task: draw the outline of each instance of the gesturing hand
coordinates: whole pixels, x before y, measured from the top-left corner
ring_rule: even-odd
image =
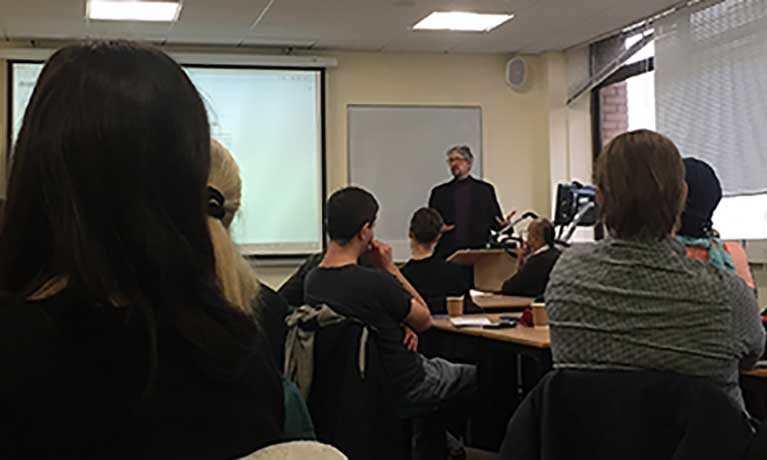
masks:
[[[512,210],[511,212],[502,219],[502,218],[496,216],[496,222],[498,223],[501,228],[508,226],[511,220],[511,219],[517,212],[516,210]]]

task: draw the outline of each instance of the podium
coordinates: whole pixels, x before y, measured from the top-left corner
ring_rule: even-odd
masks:
[[[514,275],[517,270],[516,259],[502,249],[468,249],[457,251],[446,260],[460,265],[471,266],[473,270],[474,285],[476,290],[472,290],[471,299],[473,303],[484,310],[499,309],[503,310],[508,309],[524,308],[530,306],[535,299],[527,297],[511,296],[498,294],[501,290],[504,281]]]
[[[517,270],[516,259],[510,255],[503,249],[465,249],[457,251],[450,256],[447,260],[456,264],[473,267],[473,276],[475,289],[486,292],[500,292],[504,281],[514,275]]]

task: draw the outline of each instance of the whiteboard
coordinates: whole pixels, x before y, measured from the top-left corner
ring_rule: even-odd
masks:
[[[480,106],[405,106],[383,105],[349,105],[347,109],[348,129],[349,183],[365,188],[374,194],[381,206],[375,228],[377,238],[393,246],[395,260],[402,261],[409,259],[409,243],[407,235],[410,218],[415,210],[428,204],[429,193],[434,186],[452,179],[446,160],[447,149],[455,145],[469,145],[475,158],[472,169],[472,176],[482,178],[482,114]]]

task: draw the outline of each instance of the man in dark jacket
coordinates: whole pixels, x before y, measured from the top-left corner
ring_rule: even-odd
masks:
[[[474,249],[484,247],[488,241],[491,229],[499,229],[508,225],[511,215],[504,216],[499,205],[494,188],[491,184],[471,177],[470,173],[473,161],[473,154],[468,146],[458,146],[450,148],[447,153],[449,167],[454,177],[452,181],[433,187],[429,200],[429,207],[437,209],[446,223],[445,234],[438,244],[435,253],[444,259],[457,250],[469,248]]]
[[[548,219],[540,218],[529,223],[527,238],[517,260],[517,270],[516,274],[504,282],[502,289],[503,294],[530,297],[542,297],[549,280],[549,276],[561,253],[554,245],[554,227]]]

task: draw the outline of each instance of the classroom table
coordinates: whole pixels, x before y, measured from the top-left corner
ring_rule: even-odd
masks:
[[[513,328],[493,329],[478,327],[456,327],[452,325],[449,317],[442,316],[433,318],[433,330],[444,336],[448,336],[455,341],[459,341],[479,343],[480,347],[496,351],[499,356],[520,356],[530,358],[532,362],[520,359],[515,361],[516,377],[515,388],[519,397],[523,398],[535,385],[542,376],[552,368],[549,327],[527,327],[519,325]],[[519,317],[521,313],[501,315],[501,314],[484,313],[463,315],[464,318],[487,318],[494,322],[498,322],[501,316],[510,316]]]
[[[472,445],[488,450],[497,450],[505,434],[505,427],[519,404],[540,379],[552,366],[548,327],[521,327],[502,329],[485,329],[478,327],[454,327],[447,316],[433,318],[433,326],[425,337],[433,355],[459,362],[469,362],[477,365],[481,398],[482,420],[472,422]],[[468,318],[485,317],[494,322],[499,321],[500,314],[484,313],[463,316]],[[502,316],[520,316],[516,313]]]
[[[487,329],[479,327],[462,327],[458,328],[452,325],[448,317],[438,317],[433,319],[433,327],[442,331],[458,334],[462,334],[519,345],[520,347],[531,348],[528,352],[537,353],[539,349],[543,354],[549,353],[550,345],[550,336],[548,326],[538,327],[530,327],[518,326],[514,328],[498,329]],[[507,315],[495,314],[471,314],[462,316],[465,318],[487,318],[494,322],[498,322],[501,316],[519,316],[519,314],[511,314]]]
[[[756,378],[767,379],[767,368],[761,367],[760,368],[756,368],[751,370],[743,371],[741,371],[741,375],[746,376],[752,377]]]

